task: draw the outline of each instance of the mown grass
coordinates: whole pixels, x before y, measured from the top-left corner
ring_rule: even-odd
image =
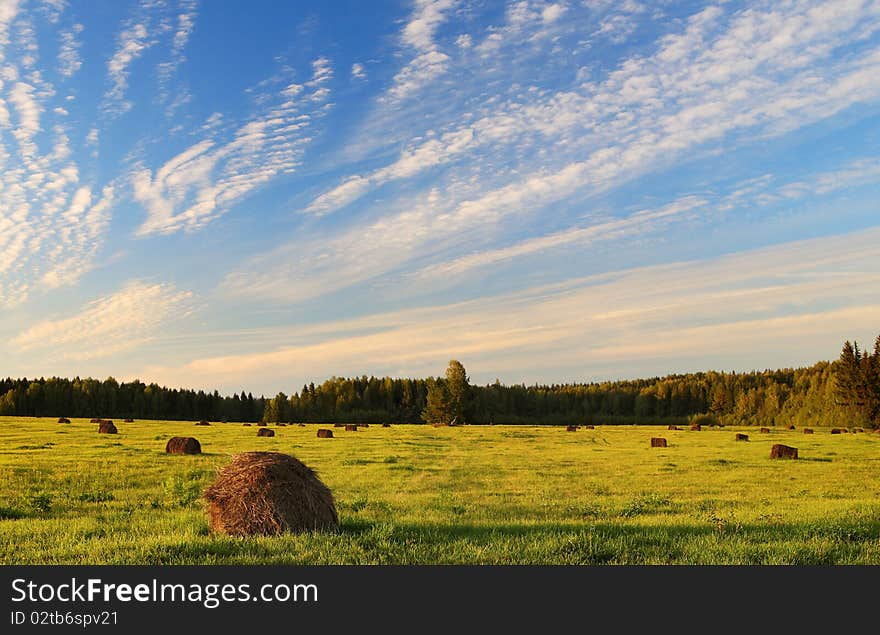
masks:
[[[440,563],[545,564],[879,564],[880,555],[880,434],[833,435],[819,427],[812,436],[784,429],[762,435],[749,428],[750,443],[734,442],[734,428],[670,431],[649,427],[605,426],[570,433],[559,427],[484,427],[374,426],[353,433],[334,428],[335,439],[316,439],[317,426],[277,428],[275,438],[257,438],[256,428],[224,423],[201,428],[186,422],[139,421],[118,424],[120,435],[101,435],[85,419],[57,425],[54,419],[0,418],[0,562],[7,564],[41,563],[52,564],[417,564]],[[200,494],[232,454],[250,449],[288,452],[314,468],[334,493],[342,527],[337,533],[238,539],[210,533]],[[205,454],[198,456],[164,455],[165,440],[176,435],[197,436]],[[799,447],[801,460],[770,461],[770,445],[778,441]],[[660,435],[669,439],[669,448],[649,448],[649,438]]]

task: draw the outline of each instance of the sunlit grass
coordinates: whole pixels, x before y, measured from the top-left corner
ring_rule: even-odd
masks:
[[[274,438],[257,438],[255,428],[228,423],[196,428],[192,422],[118,422],[120,435],[98,435],[96,425],[83,420],[58,425],[54,419],[0,418],[0,562],[85,564],[294,563],[475,563],[524,564],[687,563],[880,564],[880,435],[868,433],[835,435],[819,427],[814,435],[775,429],[769,434],[739,428],[669,431],[652,427],[599,426],[570,433],[559,427],[492,426],[488,427],[373,426],[351,433],[335,427],[335,439],[316,439],[316,425],[279,427]],[[234,453],[250,450],[289,452],[315,469],[334,494],[342,527],[338,533],[240,539],[211,534],[199,494]],[[196,436],[205,454],[198,456],[164,455],[166,438],[179,435]],[[770,445],[779,442],[800,448],[798,461],[770,461]],[[649,448],[651,436],[666,436],[669,448]],[[749,443],[733,441],[737,430],[750,434]]]

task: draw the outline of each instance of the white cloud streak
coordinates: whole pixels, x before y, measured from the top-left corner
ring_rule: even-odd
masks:
[[[802,359],[804,337],[822,341],[835,352],[842,338],[876,327],[880,306],[875,290],[880,282],[880,228],[856,234],[802,241],[707,260],[620,271],[473,301],[293,328],[290,346],[240,355],[200,358],[177,367],[151,367],[143,374],[174,383],[197,385],[233,382],[244,373],[256,381],[278,386],[281,377],[294,385],[328,376],[366,373],[436,374],[449,358],[463,359],[472,373],[510,378],[533,377],[546,365],[558,376],[561,368],[579,378],[605,373],[632,375],[645,368],[668,371],[672,365],[692,367],[710,351],[713,357],[723,356],[754,367],[813,361]]]
[[[57,358],[79,360],[99,358],[140,347],[152,340],[165,325],[186,315],[192,299],[192,293],[179,290],[168,284],[132,281],[115,293],[97,299],[86,305],[74,316],[41,322],[19,333],[10,343],[19,351],[48,354]]]

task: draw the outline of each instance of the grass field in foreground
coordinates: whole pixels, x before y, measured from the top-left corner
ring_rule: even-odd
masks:
[[[654,427],[606,426],[569,432],[559,427],[494,426],[488,427],[373,426],[350,433],[335,427],[335,439],[316,439],[317,425],[278,427],[274,438],[257,438],[257,428],[228,423],[196,428],[193,422],[141,421],[117,424],[119,435],[98,435],[96,425],[76,418],[72,424],[56,424],[54,419],[0,418],[0,564],[282,564],[418,564],[441,563],[543,564],[677,563],[880,564],[880,433],[836,434],[818,427],[814,436],[784,429],[761,435],[756,428],[716,428],[695,432]],[[237,539],[210,534],[200,494],[234,452],[269,450],[290,453],[314,468],[335,495],[341,526],[339,533]],[[199,438],[203,456],[164,455],[165,441],[173,435]],[[769,460],[771,444],[780,442],[800,448],[800,460]],[[651,436],[667,437],[669,448],[649,448]],[[750,442],[735,442],[735,431],[749,433]]]

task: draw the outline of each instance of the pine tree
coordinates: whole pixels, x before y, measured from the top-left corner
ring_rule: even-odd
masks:
[[[455,423],[462,424],[466,422],[471,399],[469,381],[464,366],[457,360],[450,360],[446,373],[446,386],[448,397],[448,404],[451,424]]]
[[[429,378],[427,381],[427,403],[421,415],[425,422],[429,424],[449,424],[452,417],[450,413],[449,398],[449,394],[446,387],[446,382],[441,379]]]

